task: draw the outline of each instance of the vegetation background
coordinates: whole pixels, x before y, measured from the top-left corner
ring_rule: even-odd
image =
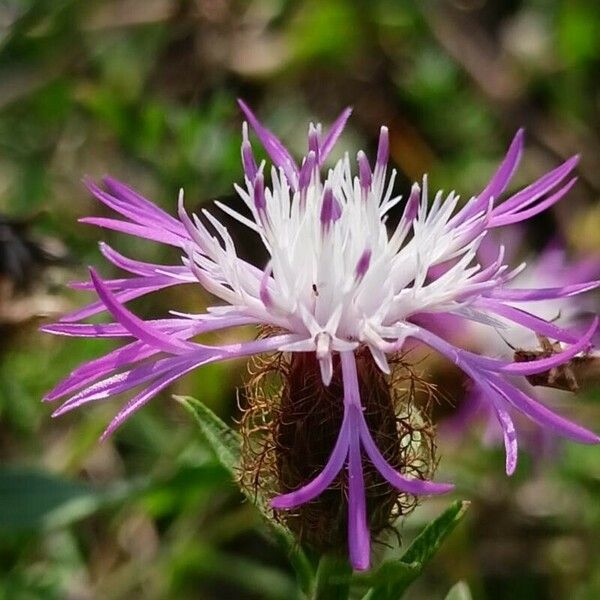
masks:
[[[82,186],[82,177],[113,174],[172,211],[181,186],[192,209],[229,195],[241,175],[239,156],[241,117],[234,99],[242,96],[291,147],[302,152],[308,120],[331,121],[346,104],[355,108],[342,146],[374,152],[379,124],[389,125],[400,192],[428,171],[433,188],[456,189],[464,198],[482,187],[518,127],[526,127],[528,144],[518,182],[525,183],[575,152],[582,152],[578,186],[553,212],[536,218],[524,236],[532,250],[559,236],[575,257],[600,251],[600,4],[595,0],[355,0],[0,0],[0,600],[294,598],[294,580],[285,559],[263,538],[261,521],[215,462],[187,414],[170,397],[174,391],[199,397],[227,420],[237,417],[235,390],[245,372],[243,362],[206,367],[183,380],[136,415],[110,440],[99,445],[98,437],[119,403],[117,399],[53,420],[41,396],[76,365],[110,347],[105,341],[57,338],[37,332],[40,322],[82,302],[82,295],[66,290],[66,281],[85,277],[85,265],[97,265],[104,276],[112,273],[98,252],[97,241],[106,239],[127,254],[159,261],[172,258],[155,246],[76,223],[78,217],[103,212]],[[600,599],[600,449],[562,443],[547,462],[524,458],[514,478],[504,477],[502,451],[483,447],[477,431],[457,440],[440,439],[440,479],[455,478],[458,497],[473,500],[470,513],[408,595],[413,599],[442,598],[457,580],[468,580],[475,599]],[[150,316],[173,307],[199,312],[209,300],[200,291],[166,292],[133,304],[139,314]],[[600,392],[589,388],[570,402],[569,414],[598,429]],[[400,528],[406,540],[448,503],[447,499],[428,500]],[[231,226],[246,254],[254,254],[254,245]]]

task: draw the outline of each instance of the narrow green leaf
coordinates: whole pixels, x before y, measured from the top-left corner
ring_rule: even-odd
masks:
[[[435,554],[443,542],[463,517],[469,505],[467,501],[456,501],[437,518],[428,524],[412,543],[400,560],[386,561],[370,576],[374,582],[373,586],[362,599],[364,600],[398,600],[409,586],[421,573],[424,568]]]
[[[362,600],[378,600],[388,598],[388,588],[402,585],[406,582],[410,583],[413,579],[417,577],[421,569],[419,563],[406,564],[398,560],[393,561],[386,561],[377,569],[365,575],[355,575],[354,579],[358,584],[374,586],[363,596]]]
[[[241,440],[241,436],[224,422],[200,401],[191,397],[173,396],[176,400],[190,412],[198,424],[204,436],[221,464],[226,468],[233,478],[237,480],[239,473]],[[240,488],[242,492],[250,502],[254,504],[270,526],[278,542],[285,550],[297,574],[299,583],[303,591],[307,593],[312,589],[314,576],[311,564],[288,528],[273,520],[268,504],[268,499],[260,495],[250,494],[244,488]]]
[[[323,555],[320,559],[316,575],[316,580],[313,600],[347,600],[348,596],[352,572],[350,565],[347,558],[343,556]]]
[[[446,600],[472,600],[472,596],[468,585],[464,581],[460,581],[453,586],[450,590],[445,599]]]
[[[411,545],[401,558],[401,562],[408,563],[418,562],[423,568],[437,551],[443,542],[464,516],[470,504],[468,501],[455,501],[438,517],[427,525]]]

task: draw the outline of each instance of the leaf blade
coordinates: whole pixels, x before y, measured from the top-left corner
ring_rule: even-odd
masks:
[[[175,400],[179,402],[193,417],[198,424],[205,438],[219,461],[237,482],[239,470],[241,459],[241,435],[231,428],[199,400],[188,396],[174,396]],[[305,593],[309,593],[313,586],[314,574],[312,565],[288,528],[281,524],[273,521],[267,498],[259,494],[251,494],[240,485],[240,489],[249,502],[253,503],[269,525],[277,541],[285,551],[296,572],[300,586]]]
[[[379,580],[384,582],[380,585],[374,585],[363,598],[363,600],[399,600],[410,584],[418,577],[444,541],[463,518],[470,503],[466,501],[455,501],[439,516],[428,524],[415,539],[399,560],[387,561],[383,563],[372,576],[375,581]]]

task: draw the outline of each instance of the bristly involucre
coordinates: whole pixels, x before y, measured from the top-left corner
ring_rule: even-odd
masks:
[[[78,282],[73,287],[96,292],[98,300],[44,328],[59,335],[125,338],[126,345],[79,367],[45,397],[49,400],[65,399],[54,415],[139,388],[108,426],[105,436],[172,382],[198,367],[218,361],[275,352],[292,353],[291,364],[310,352],[324,387],[334,385],[339,405],[332,446],[319,473],[271,501],[276,510],[293,510],[317,498],[343,476],[347,498],[347,535],[351,565],[362,571],[370,566],[370,527],[368,491],[374,473],[402,493],[414,495],[445,493],[453,486],[420,479],[386,456],[380,437],[366,413],[361,371],[366,356],[384,375],[390,372],[388,357],[396,355],[408,338],[433,348],[458,365],[478,386],[502,427],[509,474],[516,468],[517,436],[510,412],[517,411],[559,434],[584,443],[598,443],[598,436],[554,413],[513,384],[512,380],[548,370],[587,350],[597,326],[596,318],[581,335],[517,307],[515,303],[569,297],[599,286],[593,281],[539,289],[509,288],[507,284],[525,265],[510,270],[504,262],[504,248],[498,246],[495,260],[483,267],[477,261],[477,250],[488,230],[529,219],[559,201],[574,185],[575,156],[523,189],[500,202],[522,155],[523,131],[517,133],[504,160],[484,190],[459,207],[459,196],[437,192],[430,202],[426,179],[412,187],[398,223],[389,222],[389,211],[402,200],[393,193],[395,171],[388,175],[389,133],[383,126],[373,167],[364,153],[358,152],[355,176],[348,153],[323,173],[323,166],[351,114],[347,108],[325,133],[320,125],[309,127],[307,155],[298,164],[280,140],[263,126],[243,102],[239,104],[273,164],[270,170],[255,160],[245,123],[242,138],[243,185],[236,187],[241,200],[239,208],[216,202],[217,207],[249,228],[265,246],[270,258],[260,268],[240,258],[228,231],[213,214],[203,209],[201,218],[186,213],[181,192],[177,219],[118,181],[106,177],[103,188],[89,182],[91,194],[123,218],[88,217],[83,222],[176,247],[181,251],[182,262],[175,265],[152,264],[126,257],[104,244],[100,248],[106,258],[129,276],[105,281],[92,269],[90,281]],[[497,328],[508,321],[568,346],[549,358],[517,363],[479,355],[459,348],[428,328],[428,315],[445,314]],[[143,322],[125,306],[128,301],[171,286],[198,283],[223,303],[200,314],[171,313],[168,317]],[[249,342],[213,346],[194,341],[200,334],[245,325],[270,328],[277,333]],[[107,311],[115,320],[105,324],[85,323],[88,317]]]
[[[343,389],[339,361],[335,360],[333,377],[329,386],[323,386],[314,353],[275,354],[250,360],[249,375],[242,393],[242,466],[240,470],[240,482],[252,493],[268,497],[294,490],[319,473],[325,465],[335,442],[343,415]],[[428,419],[428,404],[435,398],[435,390],[401,355],[390,359],[391,375],[384,375],[364,349],[357,352],[359,383],[365,417],[373,437],[388,463],[401,472],[422,480],[431,478],[436,464],[433,428]],[[292,511],[275,512],[274,516],[284,521],[298,536],[300,541],[322,552],[339,553],[347,546],[348,477],[341,471],[329,488],[316,498]],[[392,528],[398,518],[411,512],[418,500],[415,495],[400,492],[389,484],[370,463],[364,466],[365,488],[369,531],[374,536]]]

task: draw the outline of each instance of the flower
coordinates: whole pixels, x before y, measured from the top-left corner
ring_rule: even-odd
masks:
[[[484,393],[504,431],[508,473],[516,466],[517,438],[509,411],[516,410],[572,439],[588,443],[599,442],[593,433],[549,411],[512,384],[508,377],[530,375],[563,363],[589,346],[598,319],[580,336],[512,305],[516,301],[566,297],[597,287],[598,281],[545,289],[506,289],[506,285],[523,267],[509,272],[500,249],[493,263],[483,268],[476,262],[477,249],[488,230],[526,220],[554,204],[570,190],[577,158],[572,158],[527,187],[499,203],[522,154],[523,132],[518,132],[504,160],[484,190],[458,209],[459,196],[438,192],[430,205],[426,178],[412,189],[398,223],[388,232],[388,212],[402,200],[393,194],[395,171],[386,176],[389,151],[388,130],[382,126],[374,168],[362,152],[357,153],[358,173],[355,177],[347,154],[321,177],[321,170],[352,111],[344,110],[325,135],[320,125],[309,127],[307,154],[299,165],[278,138],[263,126],[241,100],[242,111],[273,162],[268,185],[265,163],[256,164],[245,123],[241,150],[245,186],[235,186],[247,214],[218,201],[215,205],[257,234],[271,257],[263,269],[241,259],[227,230],[208,210],[201,211],[205,220],[187,215],[180,192],[177,220],[115,179],[104,179],[105,190],[89,182],[91,193],[125,219],[90,217],[81,221],[181,248],[183,265],[148,264],[123,256],[104,244],[100,247],[106,259],[132,276],[104,282],[93,269],[90,280],[75,287],[96,291],[99,300],[44,328],[61,335],[133,338],[124,347],[83,365],[47,395],[48,400],[68,397],[54,415],[142,386],[107,427],[105,437],[170,383],[199,366],[223,360],[271,352],[315,353],[324,386],[328,386],[339,362],[343,389],[343,413],[337,439],[322,472],[299,489],[274,497],[271,506],[285,511],[314,499],[347,467],[348,541],[351,563],[358,570],[369,568],[370,541],[362,464],[365,457],[392,486],[412,494],[436,494],[450,491],[451,485],[408,478],[391,467],[374,441],[364,416],[355,353],[367,351],[382,372],[389,372],[388,355],[398,353],[407,338],[414,338],[451,359],[469,375]],[[412,319],[418,315],[421,323],[437,312],[496,326],[498,317],[570,345],[553,357],[516,364],[459,349]],[[123,305],[127,301],[170,286],[197,283],[225,303],[198,314],[175,313],[164,319],[143,321]],[[191,340],[199,334],[242,325],[267,326],[272,333],[254,341],[211,347]],[[106,324],[81,323],[85,318],[107,310],[116,321]],[[439,264],[449,266],[436,277],[430,275]]]

